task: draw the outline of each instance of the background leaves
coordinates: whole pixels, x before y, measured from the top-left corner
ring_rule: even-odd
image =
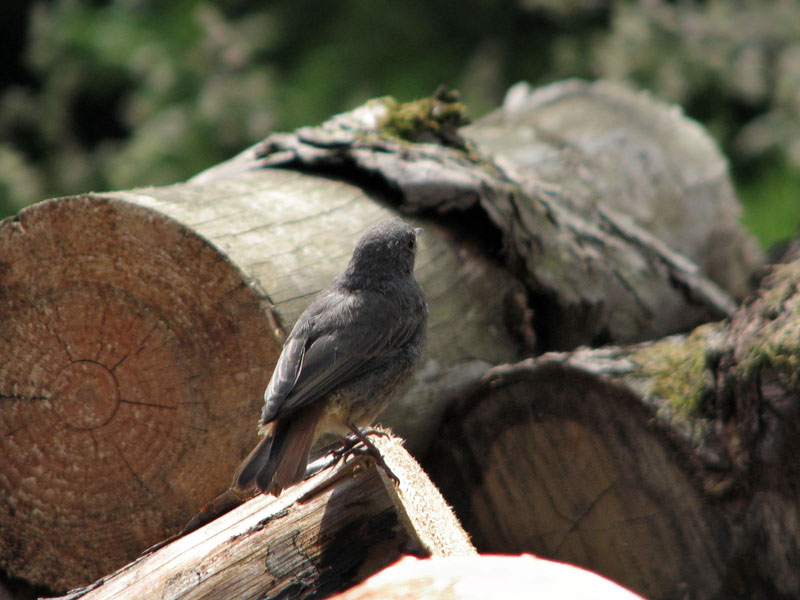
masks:
[[[177,182],[234,154],[272,132],[315,123],[375,96],[393,95],[401,102],[430,94],[442,83],[459,88],[474,117],[497,106],[509,85],[524,79],[537,86],[568,77],[621,79],[684,107],[687,113],[705,124],[731,160],[734,178],[746,207],[744,219],[766,246],[794,234],[800,222],[800,4],[794,0],[671,1],[665,0],[442,0],[393,3],[362,0],[276,2],[180,0],[166,3],[154,0],[54,1],[29,3],[5,2],[0,10],[0,34],[3,70],[0,79],[0,216],[36,200],[91,190],[117,189]]]

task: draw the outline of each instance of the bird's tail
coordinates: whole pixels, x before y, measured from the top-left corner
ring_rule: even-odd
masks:
[[[257,476],[266,465],[270,455],[273,439],[273,435],[268,435],[261,440],[242,462],[234,475],[231,488],[242,491],[249,489],[254,483]]]
[[[300,409],[290,416],[275,421],[272,435],[261,440],[245,459],[234,476],[232,487],[239,490],[247,490],[254,484],[262,491],[278,496],[283,489],[302,480],[306,470],[310,449],[316,438],[317,425],[322,412],[322,403],[317,402]]]

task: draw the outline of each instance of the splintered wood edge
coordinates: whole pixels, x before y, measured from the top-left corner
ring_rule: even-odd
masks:
[[[371,439],[379,449],[387,465],[400,480],[397,487],[381,469],[380,473],[390,492],[397,495],[396,505],[402,508],[401,514],[408,518],[423,544],[433,556],[443,557],[476,555],[477,551],[472,544],[468,535],[439,490],[417,462],[403,447],[401,438],[393,437],[376,436]]]
[[[173,541],[154,551],[148,551],[127,565],[89,585],[72,591],[58,600],[96,599],[118,597],[127,597],[127,589],[132,586],[155,593],[159,587],[159,582],[166,583],[188,570],[197,562],[197,558],[222,545],[245,535],[250,531],[263,527],[271,521],[287,514],[288,509],[307,488],[319,484],[318,479],[326,477],[328,473],[320,473],[317,477],[288,490],[279,498],[258,494],[245,503],[201,528]],[[142,580],[153,580],[144,584],[142,589]]]
[[[60,600],[127,598],[170,592],[171,597],[183,597],[190,589],[214,577],[227,580],[216,584],[226,593],[234,591],[224,583],[233,578],[250,593],[257,587],[263,592],[267,583],[262,578],[269,578],[271,574],[235,566],[273,542],[273,538],[252,540],[254,532],[265,530],[264,535],[297,511],[324,510],[332,495],[351,484],[351,493],[366,492],[374,487],[370,482],[375,480],[397,512],[399,528],[409,536],[401,553],[365,561],[371,572],[359,572],[360,577],[367,577],[393,562],[404,553],[444,557],[477,555],[468,537],[441,495],[416,462],[405,450],[399,438],[373,436],[373,440],[390,468],[400,479],[399,490],[376,462],[352,460],[325,468],[303,482],[286,490],[277,498],[260,494],[201,528],[135,560],[117,571],[88,586],[73,591]],[[227,557],[222,564],[216,557]],[[309,520],[309,527],[317,522]],[[227,575],[219,574],[237,570]]]

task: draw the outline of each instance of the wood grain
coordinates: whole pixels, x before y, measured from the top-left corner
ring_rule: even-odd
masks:
[[[0,507],[0,562],[15,575],[63,589],[105,573],[176,528],[208,498],[220,492],[250,440],[241,434],[241,423],[253,419],[253,403],[266,383],[264,364],[280,350],[263,317],[263,309],[239,271],[202,238],[163,216],[117,200],[85,196],[41,203],[0,225],[0,315],[0,428],[1,484],[4,499]]]

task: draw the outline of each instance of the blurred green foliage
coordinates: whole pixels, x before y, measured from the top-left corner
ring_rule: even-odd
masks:
[[[498,106],[507,87],[523,78],[536,86],[567,77],[623,79],[678,104],[708,127],[732,161],[733,172],[746,204],[745,221],[766,244],[796,232],[800,221],[800,5],[796,0],[460,0],[407,0],[401,4],[367,0],[300,0],[263,3],[241,0],[95,0],[42,0],[28,4],[7,2],[0,9],[0,39],[4,70],[0,77],[0,216],[15,212],[20,206],[47,197],[100,189],[120,189],[177,182],[236,153],[272,132],[313,124],[375,96],[392,95],[404,101],[432,93],[442,83],[460,89],[473,117]]]
[[[765,248],[769,248],[796,235],[800,224],[800,170],[788,167],[784,161],[778,159],[765,167],[756,179],[747,178],[738,185],[739,197],[744,206],[743,223],[747,228],[756,233]]]

